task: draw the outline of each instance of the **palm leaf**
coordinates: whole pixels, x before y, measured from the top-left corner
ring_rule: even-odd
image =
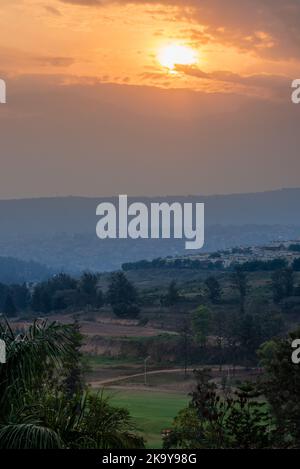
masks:
[[[0,449],[46,449],[63,448],[63,444],[57,433],[50,429],[36,424],[13,424],[2,427],[0,430]]]

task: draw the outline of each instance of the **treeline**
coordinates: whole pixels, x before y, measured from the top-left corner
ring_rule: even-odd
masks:
[[[288,263],[286,259],[278,258],[267,261],[257,260],[249,261],[239,265],[239,268],[244,271],[247,272],[268,271],[272,271],[280,269],[287,268],[288,267]]]
[[[88,305],[92,307],[100,308],[103,304],[103,294],[100,288],[98,287],[99,275],[94,273],[84,272],[78,280],[67,274],[62,273],[55,276],[47,281],[39,283],[34,289],[31,298],[30,307],[33,311],[38,312],[48,313],[52,311],[58,311],[76,308],[82,308]]]
[[[221,366],[227,363],[231,363],[235,365],[240,365],[249,366],[257,364],[257,349],[265,342],[274,337],[280,336],[284,329],[284,318],[280,313],[267,311],[256,313],[250,312],[246,307],[244,311],[228,311],[222,314],[217,310],[211,307],[200,306],[192,313],[190,323],[185,325],[181,331],[182,344],[186,345],[181,351],[181,356],[186,358],[187,363],[196,360],[203,363],[217,363]]]
[[[228,274],[230,281],[230,303],[226,302],[226,290],[218,277],[211,275],[202,282],[199,289],[201,293],[199,301],[199,307],[184,318],[184,323],[180,332],[182,348],[178,347],[180,356],[185,358],[186,363],[191,361],[191,357],[202,363],[229,363],[249,365],[258,363],[256,352],[260,345],[274,337],[281,335],[285,329],[286,311],[286,302],[294,296],[300,296],[300,287],[297,281],[297,277],[291,268],[284,268],[273,271],[268,286],[267,296],[263,300],[266,307],[264,310],[256,310],[252,305],[253,293],[249,274],[237,267],[233,272]],[[170,284],[167,296],[171,298],[173,304],[179,301],[180,296],[176,290],[176,286]]]
[[[98,279],[98,275],[86,272],[77,280],[66,274],[62,273],[55,276],[45,281],[38,283],[34,286],[24,283],[21,285],[15,284],[9,285],[0,283],[0,311],[9,317],[15,316],[20,312],[29,311],[43,313],[49,313],[55,311],[65,310],[69,307],[81,307],[88,304],[100,307],[103,303],[102,292],[97,288]]]
[[[289,246],[289,250],[293,252],[300,252],[300,244],[292,244]]]
[[[16,315],[18,311],[22,311],[28,308],[28,306],[30,303],[30,292],[25,283],[20,285],[16,284],[8,285],[0,283],[0,311],[6,315],[12,317]]]
[[[54,276],[48,280],[38,283],[33,287],[29,287],[25,284],[19,285],[10,285],[0,284],[0,311],[9,317],[14,317],[20,312],[30,312],[48,314],[52,312],[58,312],[67,310],[72,311],[89,308],[94,309],[99,309],[105,304],[110,305],[117,316],[130,317],[135,317],[139,315],[138,295],[134,285],[126,278],[125,274],[121,272],[113,273],[110,278],[108,290],[104,293],[99,285],[100,274],[85,272],[77,280],[64,272]]]
[[[0,282],[6,284],[20,284],[26,282],[32,282],[36,281],[50,277],[53,273],[45,266],[36,262],[32,261],[25,261],[17,259],[10,257],[0,257]]]
[[[174,259],[166,258],[157,258],[150,261],[146,260],[142,260],[137,262],[129,263],[124,263],[122,266],[122,270],[127,271],[149,269],[155,268],[168,269],[188,269],[211,270],[220,270],[224,269],[223,261],[218,261],[214,262],[210,261],[201,261],[197,259],[194,260],[189,258]]]
[[[293,296],[300,296],[300,285],[296,283],[296,278],[294,270],[290,267],[284,267],[272,271],[270,286],[271,289],[274,303],[279,303],[283,300]],[[232,284],[232,288],[237,290],[241,304],[240,306],[243,311],[244,309],[246,297],[248,296],[249,290],[247,271],[240,266],[236,266],[235,271],[231,274]],[[210,276],[204,282],[206,293],[209,299],[214,305],[222,302],[223,291],[220,281],[214,276]]]
[[[156,268],[165,269],[191,269],[209,271],[218,271],[222,270],[233,271],[238,266],[239,269],[246,272],[270,271],[287,268],[289,264],[287,260],[282,258],[276,258],[268,261],[256,260],[248,261],[240,264],[236,263],[232,263],[229,267],[225,267],[222,260],[210,261],[211,260],[203,261],[198,259],[184,258],[177,259],[169,258],[157,258],[150,261],[146,260],[130,263],[125,263],[121,266],[123,271],[143,270]],[[293,261],[291,268],[295,271],[300,271],[300,258],[298,258]],[[221,256],[217,253],[209,255],[211,259],[216,259]]]

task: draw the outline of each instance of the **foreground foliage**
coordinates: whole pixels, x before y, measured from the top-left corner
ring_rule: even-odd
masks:
[[[171,432],[165,440],[164,445],[167,449],[176,447],[181,448],[197,449],[210,448],[216,449],[227,448],[239,448],[243,449],[260,448],[267,448],[271,446],[274,440],[274,427],[272,418],[266,407],[265,403],[259,400],[259,394],[251,384],[247,383],[242,386],[232,395],[222,397],[218,394],[216,384],[211,381],[211,377],[208,370],[196,372],[197,382],[196,390],[191,395],[192,399],[188,407],[180,412],[174,421]]]
[[[283,448],[300,448],[300,370],[299,365],[293,363],[291,357],[292,349],[291,345],[293,340],[300,337],[300,330],[296,330],[286,338],[277,338],[265,343],[260,349],[258,353],[265,372],[262,380],[254,384],[245,383],[233,393],[228,390],[221,393],[217,386],[212,380],[209,370],[196,371],[197,385],[195,390],[191,395],[191,400],[188,407],[181,411],[175,419],[171,430],[165,439],[164,444],[165,448],[237,448],[242,449]]]
[[[0,338],[5,341],[7,348],[7,364],[0,364],[0,448],[106,448],[127,448],[144,447],[143,439],[137,435],[128,410],[112,407],[107,399],[101,393],[96,395],[83,388],[78,370],[77,358],[78,354],[78,327],[42,322],[34,323],[26,332],[15,333],[7,322],[0,323]]]

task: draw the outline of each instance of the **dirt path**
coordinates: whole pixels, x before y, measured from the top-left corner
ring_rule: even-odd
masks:
[[[96,388],[108,385],[122,381],[135,378],[143,377],[145,373],[141,372],[140,373],[123,376],[119,376],[112,378],[104,380],[96,381],[92,381],[89,383],[92,388]],[[184,368],[175,368],[171,369],[167,369],[153,370],[147,372],[147,376],[156,374],[167,373],[173,373],[184,372]],[[219,367],[211,367],[210,369],[213,373],[220,372]],[[193,372],[196,368],[188,368],[186,372]],[[236,366],[235,371],[237,372],[244,369]],[[223,374],[229,371],[225,367],[221,373]]]
[[[143,371],[142,373],[133,374],[124,376],[119,376],[114,378],[98,381],[94,381],[90,383],[93,388],[95,387],[99,387],[125,380],[130,379],[136,378],[145,376],[144,375]],[[147,372],[147,376],[162,373],[174,373],[183,372],[183,368],[178,368],[174,369],[154,370]],[[187,371],[192,373],[193,369],[189,369]]]

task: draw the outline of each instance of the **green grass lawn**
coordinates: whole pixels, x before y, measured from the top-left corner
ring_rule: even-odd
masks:
[[[181,409],[185,407],[188,402],[188,398],[182,394],[172,393],[165,393],[146,391],[117,391],[113,390],[108,393],[112,396],[111,403],[114,405],[127,408],[130,412],[135,421],[138,428],[142,433],[146,441],[147,448],[152,448],[154,449],[162,447],[161,431],[171,426],[173,419]]]
[[[84,355],[84,359],[88,366],[92,368],[99,366],[110,367],[116,366],[115,367],[127,365],[136,365],[143,364],[143,359],[137,359],[122,357],[114,357],[98,355]]]

